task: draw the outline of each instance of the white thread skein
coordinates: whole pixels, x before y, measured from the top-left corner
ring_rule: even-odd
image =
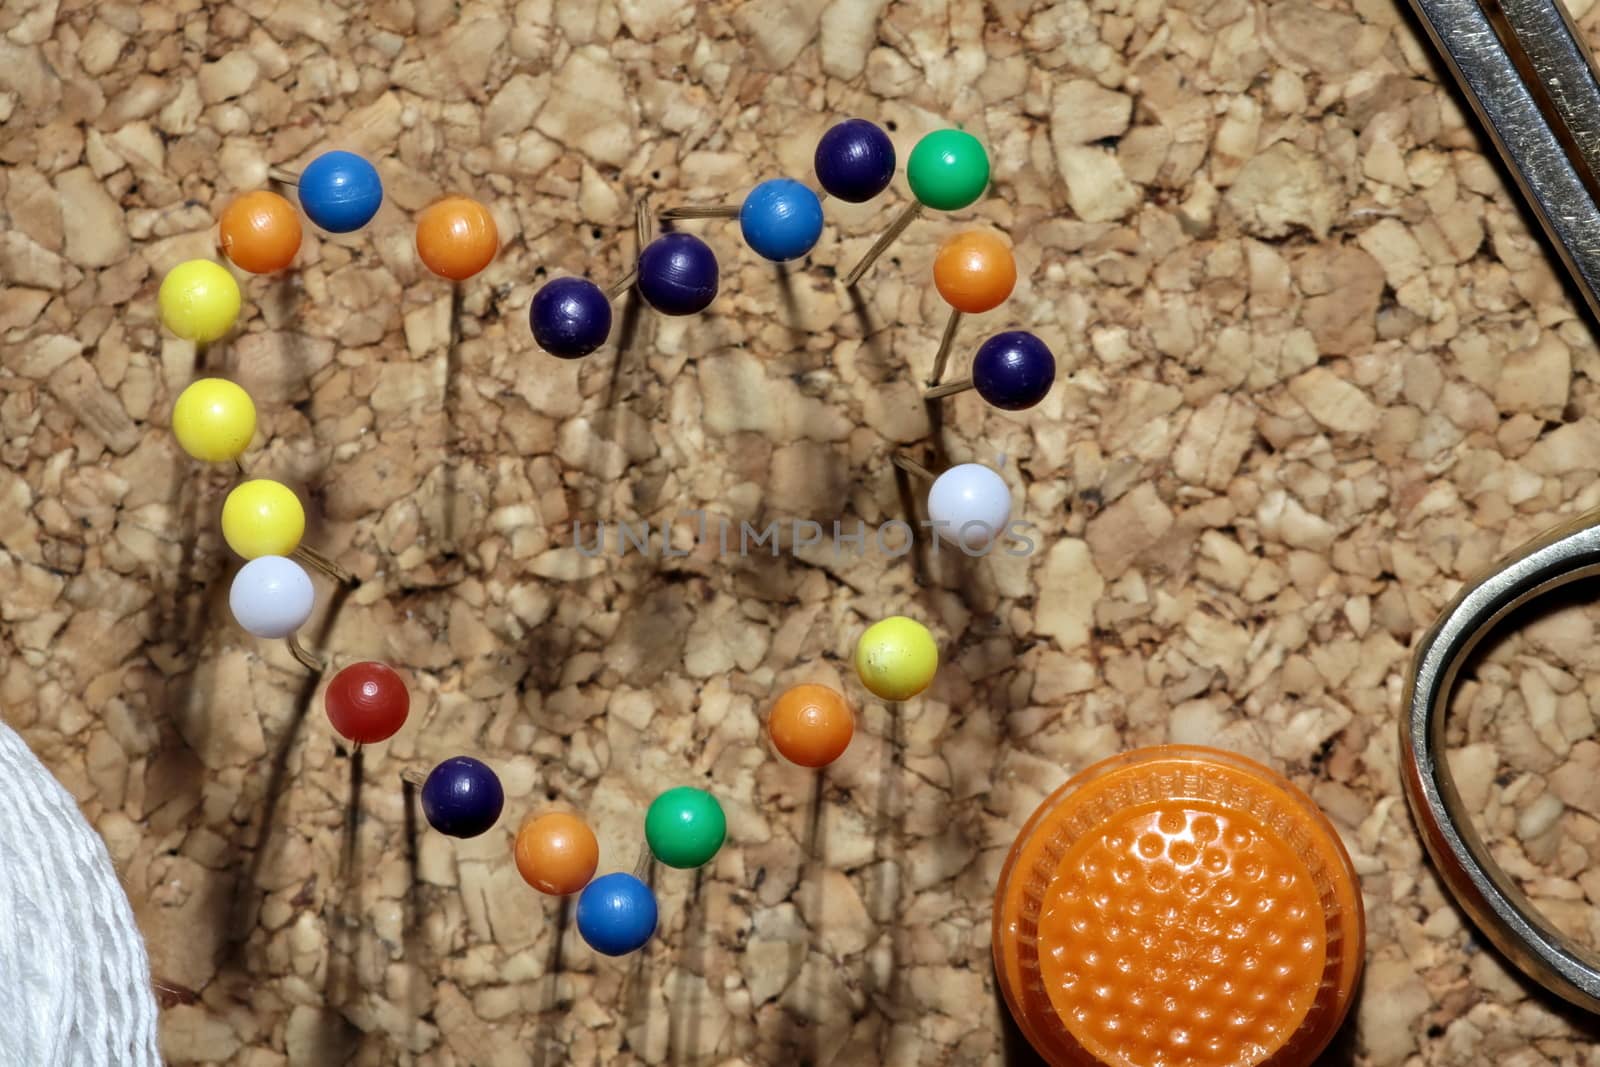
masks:
[[[160,1067],[156,1007],[144,943],[104,842],[83,817],[75,801],[10,728],[0,722],[0,777],[6,800],[0,807],[0,1064],[18,1067]]]
[[[256,636],[269,639],[288,638],[310,619],[314,604],[314,586],[304,569],[292,560],[278,556],[261,556],[245,564],[236,575],[230,588],[229,606],[240,627]]]
[[[1011,500],[1009,487],[997,472],[981,464],[967,463],[950,467],[935,479],[928,493],[927,510],[937,534],[951,544],[975,555],[983,553],[995,539],[1003,534],[1009,521]]]

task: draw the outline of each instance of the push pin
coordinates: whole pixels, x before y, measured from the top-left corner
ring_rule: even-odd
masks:
[[[892,141],[882,129],[867,120],[850,118],[831,127],[818,142],[814,157],[815,174],[825,194],[850,203],[862,203],[872,199],[884,191],[892,180],[896,164],[896,155]]]
[[[741,206],[727,205],[671,208],[660,213],[663,220],[681,220],[707,218],[739,218],[743,239],[760,257],[779,263],[800,259],[811,251],[820,237],[823,225],[823,214],[820,200],[815,192],[794,179],[780,178],[759,183],[745,198]]]
[[[938,667],[938,648],[930,632],[922,624],[904,616],[893,616],[872,625],[860,637],[854,655],[856,670],[864,686],[878,698],[888,701],[905,701],[921,693],[931,684]]]
[[[301,208],[316,226],[330,233],[348,233],[364,227],[377,213],[383,201],[382,182],[375,167],[365,159],[348,151],[334,150],[316,157],[297,177],[279,169],[269,170],[269,177],[284,184],[297,186]]]
[[[952,309],[927,384],[936,385],[943,376],[958,326],[964,314],[980,314],[996,308],[1008,298],[1014,288],[1017,276],[1015,260],[1006,243],[990,231],[976,230],[956,234],[942,245],[934,260],[933,272],[936,289]]]
[[[611,303],[639,281],[639,269],[637,264],[606,291],[586,278],[566,277],[550,280],[536,292],[529,309],[530,326],[536,342],[545,351],[559,358],[575,359],[587,356],[606,342],[612,323]],[[635,205],[639,249],[644,250],[649,243],[651,223],[646,202],[642,199]]]
[[[222,213],[219,222],[219,244],[224,255],[237,267],[252,274],[265,274],[285,269],[291,264],[302,243],[302,227],[297,211],[284,197],[267,190],[255,190],[235,198]]]
[[[637,273],[631,272],[608,292],[586,278],[564,277],[551,280],[537,291],[530,305],[530,324],[536,343],[545,351],[562,359],[576,359],[588,355],[605,343],[612,325],[611,301],[633,284]]]
[[[434,829],[448,836],[463,838],[477,837],[493,827],[503,810],[504,792],[498,777],[487,765],[472,757],[458,756],[441,761],[425,777],[413,770],[401,771],[402,781],[419,788],[423,815]]]
[[[519,872],[530,886],[547,895],[568,895],[582,891],[592,880],[598,864],[598,844],[592,829],[580,818],[567,812],[549,812],[525,822],[516,835],[513,855]]]
[[[184,262],[171,269],[163,279],[157,296],[163,325],[178,337],[202,346],[218,340],[229,332],[236,322],[241,306],[241,294],[237,282],[225,268],[215,262],[197,259]]]
[[[991,468],[977,463],[957,464],[936,477],[928,469],[904,456],[896,454],[893,458],[894,465],[930,483],[926,504],[928,516],[938,537],[972,555],[983,554],[1009,525],[1011,505],[1010,490],[1003,478]]]
[[[497,225],[488,208],[480,202],[461,196],[450,196],[429,206],[418,217],[415,241],[418,254],[425,266],[436,275],[454,281],[462,281],[482,271],[493,259],[499,248]]]
[[[256,411],[252,400],[243,388],[226,379],[204,378],[192,383],[181,392],[173,408],[172,427],[180,446],[191,457],[202,462],[222,463],[233,462],[241,474],[245,471],[240,458],[251,442],[256,428]]]
[[[699,867],[710,861],[721,847],[726,837],[726,819],[720,803],[707,791],[690,787],[677,787],[660,794],[647,810],[645,830],[649,851],[657,860],[670,867],[688,869]]]
[[[613,872],[595,879],[582,890],[576,909],[576,920],[580,936],[596,951],[609,956],[621,956],[643,948],[657,927],[658,909],[654,893],[640,878],[625,872]]]
[[[280,556],[261,556],[247,562],[235,576],[230,589],[229,604],[233,615],[241,627],[255,636],[267,639],[284,639],[295,659],[313,673],[320,673],[324,665],[300,645],[295,632],[309,620],[314,604],[314,589],[310,578],[298,563]]]
[[[995,335],[984,342],[974,357],[971,376],[933,387],[924,393],[925,399],[932,400],[975,389],[986,402],[1002,410],[1017,411],[1033,407],[1047,395],[1054,382],[1056,367],[1054,358],[1048,347],[1033,334],[1023,331],[1008,331]]]
[[[408,690],[398,673],[385,664],[368,661],[351,664],[340,670],[330,682],[324,694],[325,711],[334,730],[359,749],[361,745],[386,741],[401,729],[408,717],[410,702]]]
[[[282,483],[268,479],[253,479],[234,486],[225,499],[220,520],[224,537],[231,549],[247,560],[265,556],[291,557],[320,570],[335,580],[347,585],[359,584],[355,576],[323,554],[302,543],[306,522],[304,508],[295,493]]]
[[[907,180],[914,198],[845,278],[845,286],[853,287],[880,256],[926,208],[943,211],[959,210],[975,202],[987,187],[990,171],[989,159],[981,143],[972,135],[960,130],[946,129],[933,132],[921,138],[913,148],[907,164]]]
[[[644,245],[637,267],[637,285],[640,296],[655,310],[670,316],[692,315],[704,310],[717,296],[719,285],[719,270],[716,258],[709,246],[699,238],[686,233],[667,233]]]
[[[768,731],[774,746],[785,759],[803,767],[820,768],[831,763],[843,754],[853,737],[855,716],[842,694],[826,686],[808,683],[792,687],[779,696],[768,717]]]

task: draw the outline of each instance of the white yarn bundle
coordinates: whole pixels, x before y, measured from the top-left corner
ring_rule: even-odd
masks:
[[[10,728],[0,722],[0,1066],[15,1067],[159,1067],[156,1008],[145,947],[103,841],[83,817],[75,801]]]

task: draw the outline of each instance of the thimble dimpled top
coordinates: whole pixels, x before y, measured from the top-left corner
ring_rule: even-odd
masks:
[[[1047,799],[1018,836],[1001,877],[994,919],[994,948],[1001,989],[1022,1031],[1053,1066],[1296,1067],[1309,1064],[1330,1040],[1349,1007],[1363,961],[1364,921],[1357,879],[1337,835],[1307,796],[1273,772],[1237,755],[1191,746],[1162,746],[1128,753],[1087,769]]]

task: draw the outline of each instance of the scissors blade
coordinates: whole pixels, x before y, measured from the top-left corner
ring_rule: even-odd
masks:
[[[1594,317],[1600,319],[1600,124],[1600,85],[1590,53],[1558,0],[1411,0],[1439,52],[1443,56],[1559,254]]]

